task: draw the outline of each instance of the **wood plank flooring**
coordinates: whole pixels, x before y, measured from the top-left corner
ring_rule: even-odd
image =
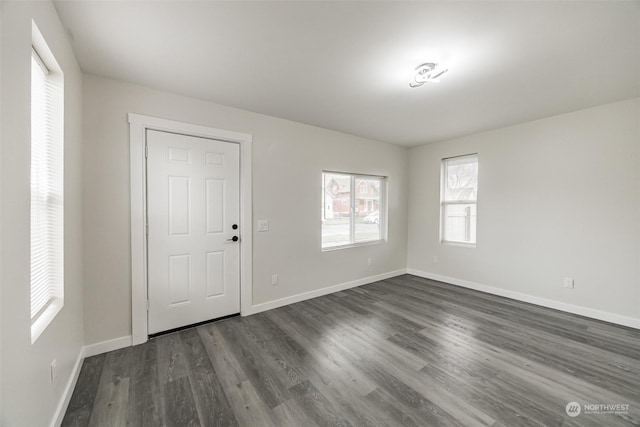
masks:
[[[155,338],[146,343],[86,359],[62,426],[398,426],[611,426],[640,424],[640,331],[613,325],[412,276],[405,275],[243,318],[233,318]],[[584,405],[580,415],[570,418],[564,409],[572,400],[584,404],[629,404],[626,414],[588,414]]]

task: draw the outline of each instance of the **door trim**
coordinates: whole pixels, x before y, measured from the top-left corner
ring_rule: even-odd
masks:
[[[252,135],[137,114],[129,112],[128,117],[130,128],[130,179],[131,201],[131,269],[132,301],[131,309],[132,329],[132,346],[148,341],[147,288],[147,254],[146,231],[146,173],[145,150],[146,130],[163,131],[213,139],[240,144],[240,222],[241,230],[245,230],[241,236],[240,259],[240,305],[241,315],[250,314],[252,305],[252,180]]]

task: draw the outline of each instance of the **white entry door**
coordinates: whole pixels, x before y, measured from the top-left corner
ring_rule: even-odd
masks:
[[[147,141],[148,288],[149,306],[149,335],[240,312],[239,259],[240,246],[239,213],[239,144],[158,131],[147,130]]]

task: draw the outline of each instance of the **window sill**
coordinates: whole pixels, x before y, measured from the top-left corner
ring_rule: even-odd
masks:
[[[336,250],[352,248],[366,246],[381,244],[387,242],[383,238],[378,240],[369,241],[354,243],[347,244],[321,248],[322,252],[332,251]]]
[[[55,317],[61,310],[63,306],[63,301],[58,298],[53,301],[50,304],[33,322],[31,326],[31,341],[32,345],[46,329],[51,322]]]
[[[443,241],[439,242],[444,245],[458,247],[472,248],[476,248],[476,243],[455,242],[441,240]]]

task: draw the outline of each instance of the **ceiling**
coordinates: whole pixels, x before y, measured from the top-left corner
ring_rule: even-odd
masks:
[[[448,139],[629,98],[640,96],[640,1],[461,2],[369,2],[121,1],[56,1],[55,4],[84,72],[121,80],[213,102],[405,146],[411,146]],[[416,66],[425,62],[444,62],[450,70],[439,84],[429,84],[413,89],[408,86]]]

